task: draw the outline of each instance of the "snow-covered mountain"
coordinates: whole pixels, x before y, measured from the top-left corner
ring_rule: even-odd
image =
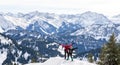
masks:
[[[39,32],[43,34],[50,34],[48,35],[55,34],[61,34],[65,33],[65,34],[67,33],[74,36],[75,35],[87,35],[97,38],[95,39],[104,38],[108,38],[109,35],[114,32],[115,33],[117,33],[117,36],[120,31],[119,29],[120,23],[116,24],[119,26],[115,26],[117,25],[113,22],[119,22],[119,17],[117,16],[112,18],[113,19],[108,19],[107,17],[102,14],[97,13],[88,11],[89,12],[85,12],[81,14],[71,15],[63,14],[59,15],[52,13],[41,13],[37,11],[33,12],[32,12],[25,14],[20,13],[16,14],[9,13],[5,14],[1,14],[0,19],[1,17],[0,31],[2,32],[7,31],[12,29],[17,30],[15,29],[20,30],[34,31]],[[117,17],[117,19],[115,18]]]
[[[26,14],[20,13],[16,14],[8,13],[4,14],[6,13],[1,13],[0,16],[0,31],[2,32],[6,31],[5,32],[9,30],[24,30],[38,32],[41,34],[52,35],[59,35],[57,36],[61,35],[76,36],[80,35],[91,36],[96,39],[101,39],[99,38],[105,39],[103,38],[108,39],[108,38],[112,33],[116,33],[116,35],[119,39],[120,34],[119,36],[120,28],[119,30],[120,26],[120,23],[115,24],[114,22],[119,22],[119,16],[112,17],[115,19],[111,19],[113,20],[107,18],[107,17],[102,14],[97,13],[88,11],[89,12],[85,12],[81,14],[77,14],[71,15],[63,14],[59,15],[52,13],[43,13],[36,11],[33,12],[31,12]]]
[[[11,63],[10,61],[18,62],[23,64],[30,63],[31,59],[33,58],[37,59],[37,61],[39,60],[34,53],[39,52],[43,57],[44,58],[56,57],[57,55],[62,56],[58,49],[59,45],[56,43],[76,43],[73,45],[78,47],[75,58],[84,57],[86,57],[87,53],[91,52],[91,49],[95,57],[94,58],[98,57],[98,54],[102,45],[108,40],[109,36],[114,32],[119,42],[120,36],[120,23],[119,16],[111,17],[113,18],[108,18],[102,14],[97,13],[88,11],[81,14],[76,14],[72,15],[62,14],[60,15],[52,13],[43,13],[36,11],[35,12],[31,12],[26,14],[20,13],[16,14],[10,13],[1,13],[0,16],[0,33],[1,31],[4,36],[0,36],[2,44],[1,45],[7,44],[5,46],[5,47],[7,46],[6,50],[8,50],[11,45],[11,44],[8,43],[15,43],[13,44],[12,44],[12,49],[11,56],[14,56],[11,58],[12,57],[7,57],[6,54],[8,55],[7,51],[6,51],[1,54],[0,54],[2,57],[4,53],[5,57],[2,59],[8,59],[0,62],[1,63],[4,61],[4,63]],[[2,45],[0,51],[1,50],[5,49],[4,48]],[[10,38],[11,40],[11,41],[8,39],[6,38]],[[15,56],[18,55],[19,55],[19,57]],[[36,52],[31,52],[34,51]],[[63,65],[65,64],[60,64]],[[27,55],[27,59],[26,57]]]
[[[7,31],[5,30],[14,29],[12,28],[16,29],[19,28],[17,29],[21,28],[25,30],[34,30],[32,31],[40,30],[37,32],[40,32],[52,34],[56,32],[61,32],[60,28],[62,27],[64,30],[66,26],[63,25],[63,23],[66,23],[67,26],[72,27],[72,26],[73,25],[77,25],[87,28],[88,26],[95,25],[100,24],[98,25],[112,24],[110,20],[105,16],[104,15],[93,12],[91,12],[89,11],[81,14],[71,15],[67,15],[63,14],[59,15],[51,13],[41,13],[37,11],[33,12],[32,12],[25,14],[20,13],[16,14],[9,14],[11,13],[7,14],[9,13],[2,15],[1,13],[1,20],[0,22],[6,22],[6,26],[5,24],[4,26],[5,23],[3,23],[0,25],[2,28],[2,30]],[[73,27],[74,28],[76,29],[76,27]],[[36,24],[38,25],[33,25]],[[77,29],[79,29],[78,27]]]
[[[91,33],[95,33],[92,35],[99,35],[94,32],[92,32],[95,29],[93,28],[98,29],[95,31],[99,31],[99,29],[97,28],[101,27],[105,29],[106,28],[107,30],[107,27],[114,27],[114,23],[113,22],[117,20],[115,20],[112,22],[105,16],[104,15],[93,12],[87,11],[89,12],[85,12],[81,14],[71,15],[63,14],[59,15],[51,13],[41,13],[37,11],[33,12],[32,12],[25,14],[20,13],[16,14],[9,13],[5,14],[1,14],[0,19],[1,19],[0,23],[1,21],[0,28],[1,32],[6,31],[12,29],[16,29],[20,30],[19,29],[31,31],[35,31],[46,34],[51,34],[58,33],[65,30],[66,31],[71,30],[74,32],[70,32],[73,33],[79,32],[80,33],[75,35],[83,34],[84,32],[88,32],[89,35],[91,35]],[[105,32],[104,31],[100,33],[100,34]],[[118,22],[119,22],[118,18],[117,21]],[[103,34],[102,34],[103,36],[105,35]],[[80,28],[83,27],[82,29]],[[75,31],[72,30],[77,30]],[[92,28],[93,30],[91,30]],[[71,34],[73,35],[75,34]]]
[[[84,48],[81,50],[85,49],[88,50],[88,47],[92,45],[90,44],[93,44],[93,47],[95,46],[95,48],[99,47],[104,43],[102,42],[106,42],[111,34],[114,33],[119,41],[120,37],[120,24],[118,23],[114,23],[115,19],[114,21],[109,18],[108,18],[102,14],[97,13],[88,11],[81,14],[76,14],[72,15],[62,14],[60,15],[52,13],[43,13],[36,11],[25,14],[21,13],[15,14],[10,13],[4,14],[2,12],[1,16],[1,20],[0,22],[3,24],[0,24],[0,28],[1,32],[5,31],[4,34],[9,36],[13,38],[18,41],[21,41],[21,39],[25,38],[25,37],[29,39],[29,37],[31,38],[35,38],[39,39],[42,35],[43,37],[41,38],[49,38],[47,39],[60,43],[71,43],[69,42],[73,41],[80,44],[81,43],[80,48],[82,44]],[[118,15],[116,18],[119,19]],[[119,22],[119,21],[120,20],[116,21]],[[99,45],[95,45],[96,44],[97,44]],[[4,25],[6,26],[3,26]],[[88,41],[85,41],[86,40]]]

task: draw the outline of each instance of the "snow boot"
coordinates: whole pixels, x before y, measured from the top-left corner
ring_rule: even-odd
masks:
[[[73,58],[71,56],[71,61],[73,61]]]
[[[73,61],[73,59],[70,60]]]
[[[69,58],[65,59],[68,60],[69,60]]]

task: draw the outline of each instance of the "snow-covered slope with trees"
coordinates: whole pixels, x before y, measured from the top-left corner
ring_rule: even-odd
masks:
[[[29,47],[28,46],[24,46],[19,44],[13,39],[10,37],[0,33],[0,57],[1,55],[0,61],[0,65],[7,65],[20,64],[18,65],[23,64],[25,64],[30,62],[33,58],[37,60],[38,62],[39,57],[36,56],[40,56],[38,54],[40,53],[34,50],[34,49],[38,49],[36,48],[33,49]],[[39,61],[41,62],[40,59]]]

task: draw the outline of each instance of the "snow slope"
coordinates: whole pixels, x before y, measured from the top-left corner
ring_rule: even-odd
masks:
[[[50,58],[50,59],[43,63],[37,63],[25,64],[28,65],[95,65],[97,64],[90,63],[86,61],[82,61],[75,59],[74,60],[74,61],[67,60],[69,61],[62,59],[64,58],[57,57],[53,57],[55,58]]]
[[[17,18],[9,16],[4,16],[4,18],[12,23],[16,26],[19,26],[23,28],[23,29],[27,29],[26,28],[29,24],[30,23],[25,20],[26,19],[20,18],[15,17]]]
[[[15,26],[9,21],[4,18],[3,15],[0,15],[0,32],[3,32],[4,30],[15,29]]]
[[[7,52],[3,52],[2,55],[0,52],[0,58],[1,56],[0,61],[0,65],[2,65],[2,64],[7,57]],[[4,49],[3,51],[5,51]],[[0,49],[0,51],[1,51],[1,50]]]

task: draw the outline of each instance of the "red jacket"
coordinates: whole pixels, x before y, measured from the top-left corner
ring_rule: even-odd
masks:
[[[62,45],[63,48],[64,46],[65,51],[68,51],[72,45],[73,44],[66,44],[68,45],[64,44],[60,44]]]

